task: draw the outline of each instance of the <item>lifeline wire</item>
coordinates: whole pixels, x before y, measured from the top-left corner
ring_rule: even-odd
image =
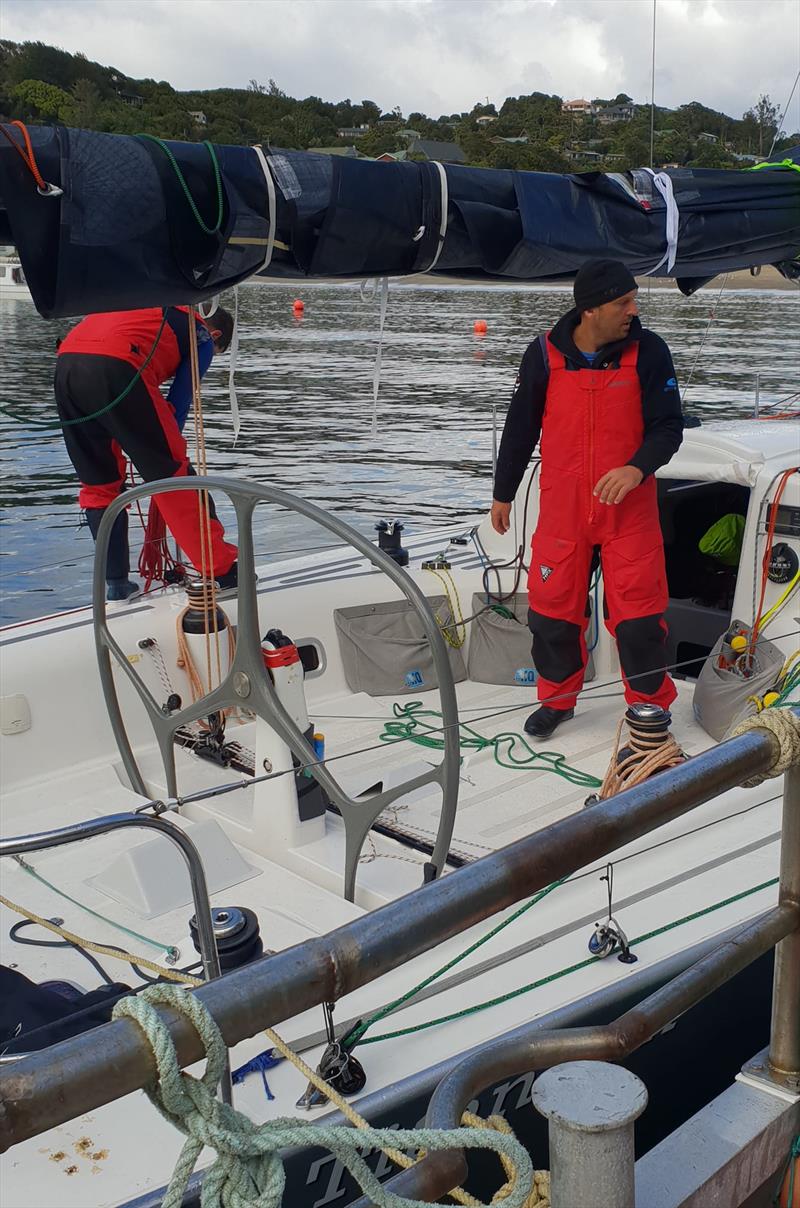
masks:
[[[298,765],[285,770],[262,774],[206,789],[169,799],[174,806],[167,806],[164,801],[154,799],[139,806],[134,812],[138,813],[153,809],[160,813],[172,807],[219,796],[265,782],[359,755],[385,749],[381,742],[366,747]],[[581,690],[579,697],[593,692],[596,699],[624,695],[624,690],[612,693],[598,693],[597,689],[624,682],[622,676],[614,680],[600,681]],[[489,711],[471,720],[479,721],[530,708],[530,701]],[[674,670],[683,666],[695,664],[699,661],[697,657],[665,666],[665,671]],[[430,733],[443,733],[452,728],[459,728],[462,723],[457,722],[430,728]],[[778,641],[787,636],[795,636],[800,630],[795,630],[779,635],[771,640]],[[628,676],[629,683],[636,679],[637,675]],[[369,717],[365,720],[382,720]],[[554,696],[551,700],[560,699]]]

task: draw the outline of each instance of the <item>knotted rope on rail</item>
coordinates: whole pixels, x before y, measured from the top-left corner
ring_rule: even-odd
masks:
[[[777,708],[771,707],[743,720],[726,737],[736,737],[757,728],[767,729],[777,738],[780,745],[778,756],[771,766],[764,772],[742,782],[744,787],[755,787],[770,778],[780,776],[792,766],[800,763],[800,719],[793,708]]]
[[[201,1201],[203,1208],[280,1208],[286,1179],[279,1150],[291,1146],[324,1146],[340,1161],[378,1208],[422,1208],[421,1202],[396,1195],[380,1184],[361,1154],[377,1148],[397,1147],[417,1152],[458,1148],[491,1149],[510,1164],[505,1169],[513,1172],[501,1202],[505,1208],[528,1208],[534,1185],[531,1159],[517,1138],[491,1128],[425,1129],[398,1130],[315,1125],[285,1116],[259,1125],[214,1097],[227,1057],[224,1041],[213,1018],[195,994],[176,986],[157,985],[115,1004],[113,1019],[129,1016],[141,1028],[152,1049],[157,1069],[157,1080],[146,1092],[160,1114],[187,1137],[163,1201],[162,1208],[179,1208],[197,1159],[205,1145],[215,1150],[217,1157],[204,1174]],[[156,1005],[169,1006],[190,1020],[206,1049],[207,1068],[200,1079],[181,1071],[171,1034]]]

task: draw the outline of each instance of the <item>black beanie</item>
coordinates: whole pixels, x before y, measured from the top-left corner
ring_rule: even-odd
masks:
[[[637,288],[635,279],[626,266],[621,262],[609,259],[597,259],[586,262],[577,273],[574,282],[574,297],[576,308],[582,312],[617,299]]]

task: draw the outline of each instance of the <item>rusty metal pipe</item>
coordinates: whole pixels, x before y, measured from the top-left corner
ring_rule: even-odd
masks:
[[[311,940],[229,973],[195,991],[218,1023],[227,1047],[325,1001],[334,1001],[559,879],[675,819],[774,763],[779,745],[772,734],[761,729],[732,739],[611,799],[554,824],[317,939]],[[154,1057],[140,1029],[131,1020],[121,1019],[28,1056],[0,1071],[0,1151],[147,1085],[155,1077]],[[202,1058],[202,1044],[188,1021],[165,1008],[163,1015],[174,1039],[181,1067]]]
[[[576,1060],[622,1061],[672,1021],[729,980],[799,927],[800,904],[779,904],[609,1025],[537,1032],[533,1023],[528,1034],[497,1040],[455,1067],[436,1088],[430,1102],[425,1126],[444,1129],[457,1128],[468,1103],[494,1082]],[[391,1178],[384,1186],[395,1193],[433,1203],[458,1184],[450,1181],[456,1171],[459,1184],[466,1175],[466,1161],[461,1150],[433,1152],[416,1165]],[[361,1198],[350,1208],[368,1208],[369,1200]]]
[[[776,948],[769,1061],[770,1068],[794,1089],[800,1090],[800,928],[780,942]],[[800,907],[800,766],[795,765],[786,771],[784,786],[779,903]]]

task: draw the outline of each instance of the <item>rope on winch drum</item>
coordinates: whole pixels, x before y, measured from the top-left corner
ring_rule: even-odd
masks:
[[[627,716],[623,714],[617,726],[611,758],[598,795],[601,800],[607,799],[646,780],[658,772],[680,766],[687,758],[669,731],[666,736],[637,734],[634,729],[630,730],[625,746],[631,751],[622,761],[618,759],[622,730]]]

